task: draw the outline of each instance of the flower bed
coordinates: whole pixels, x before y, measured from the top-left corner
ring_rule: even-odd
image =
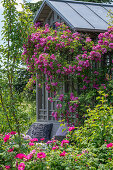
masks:
[[[108,169],[112,170],[113,168],[113,115],[113,107],[106,104],[106,95],[102,92],[100,92],[102,96],[101,95],[99,99],[100,103],[92,110],[89,108],[86,121],[84,122],[84,126],[78,127],[73,126],[68,128],[68,133],[65,139],[60,142],[60,141],[53,139],[45,144],[43,138],[41,139],[41,143],[37,143],[38,139],[36,138],[31,139],[29,136],[24,136],[22,135],[20,139],[14,131],[1,136],[1,141],[0,139],[1,147],[1,152],[0,156],[1,164],[1,169],[6,169],[31,170],[31,169],[35,170],[45,169],[43,170],[50,169],[61,170],[70,169],[74,170],[79,169],[83,170],[92,169],[90,170],[97,169],[103,170]],[[19,147],[18,142],[22,142]]]

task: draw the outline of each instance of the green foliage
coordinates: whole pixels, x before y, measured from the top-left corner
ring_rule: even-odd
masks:
[[[32,21],[30,15],[30,10],[25,8],[23,3],[22,6],[23,10],[18,12],[16,9],[15,5],[17,5],[16,1],[14,0],[5,0],[7,1],[2,1],[4,9],[3,15],[4,17],[4,21],[3,19],[4,24],[2,32],[4,45],[1,45],[1,47],[0,51],[2,58],[1,56],[0,62],[2,63],[0,79],[0,116],[1,132],[5,133],[7,131],[16,129],[19,135],[20,135],[20,130],[23,130],[27,124],[27,123],[24,122],[28,120],[28,115],[23,112],[19,106],[20,106],[22,102],[22,98],[20,94],[19,93],[21,90],[16,88],[16,83],[19,75],[18,73],[23,62],[21,57],[23,44],[26,40],[29,34],[29,27],[32,26]]]
[[[14,87],[17,92],[19,93],[23,92],[29,79],[31,76],[31,74],[26,70],[21,68],[17,70],[16,73],[18,75],[14,81],[16,81],[14,83]]]
[[[33,14],[33,18],[35,16],[40,7],[42,3],[42,0],[41,0],[36,3],[26,3],[28,7],[29,7]]]
[[[96,98],[99,100],[98,105],[91,109],[90,108],[87,110],[88,114],[87,113],[87,118],[84,123],[84,126],[79,128],[77,127],[70,127],[67,135],[65,139],[60,142],[60,141],[53,139],[45,143],[42,141],[38,141],[41,143],[36,143],[36,138],[32,139],[27,135],[21,134],[20,138],[14,131],[4,135],[1,135],[0,142],[0,159],[1,167],[5,168],[6,166],[10,166],[11,169],[19,169],[20,165],[25,167],[22,169],[32,170],[30,169],[37,170],[43,169],[46,170],[48,169],[53,170],[70,170],[70,169],[74,170],[78,169],[83,170],[90,170],[88,169],[94,170],[98,169],[99,170],[103,170],[107,169],[112,170],[113,168],[113,111],[113,107],[107,105],[107,94],[99,90],[100,97]],[[19,148],[18,144],[19,139],[23,143]],[[43,155],[42,158],[37,155],[39,154]],[[19,155],[17,159],[17,154]]]
[[[112,140],[113,136],[113,107],[108,105],[107,103],[107,99],[108,95],[101,91],[99,91],[99,94],[102,96],[97,97],[98,103],[93,109],[88,108],[87,113],[88,114],[84,115],[86,119],[84,123],[84,126],[82,127],[77,128],[73,134],[72,140],[75,141],[77,146],[79,145],[79,147],[85,147],[89,144],[91,144],[97,148],[102,146],[105,142],[106,140],[108,143]]]
[[[30,169],[37,170],[43,169],[46,170],[48,169],[53,170],[71,170],[69,169],[76,170],[76,169],[85,170],[92,169],[97,170],[95,169],[102,170],[107,169],[112,170],[113,166],[113,159],[112,161],[113,155],[112,156],[113,150],[113,143],[108,143],[107,139],[103,144],[98,147],[96,147],[92,142],[86,144],[88,145],[81,147],[81,142],[80,140],[79,143],[80,145],[76,144],[69,143],[70,139],[72,138],[67,138],[62,141],[61,142],[53,139],[52,140],[47,142],[47,143],[40,142],[40,143],[35,142],[36,138],[29,140],[29,136],[25,136],[24,134],[21,134],[21,138],[22,144],[19,148],[18,145],[18,140],[20,140],[20,138],[18,138],[17,134],[12,134],[12,132],[4,136],[1,135],[0,142],[0,153],[1,167],[5,168],[6,164],[7,166],[9,165],[11,169],[19,169],[19,166],[23,164],[24,168],[22,169],[32,170]],[[40,154],[44,154],[43,158],[38,157],[39,152]],[[68,137],[70,134],[73,138],[74,135],[72,131],[70,131]],[[21,154],[18,157],[17,159],[17,154]],[[34,140],[32,143],[29,141]],[[98,134],[97,130],[95,134]],[[6,137],[8,137],[7,141]]]

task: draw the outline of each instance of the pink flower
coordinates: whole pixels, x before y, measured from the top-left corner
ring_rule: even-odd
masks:
[[[40,158],[45,158],[46,156],[47,155],[43,152],[41,152],[37,154],[37,157]]]
[[[83,154],[79,154],[76,156],[81,156]]]
[[[112,147],[113,145],[113,143],[109,143],[108,145],[107,143],[107,148]]]
[[[14,146],[13,148],[9,148],[8,152],[12,152],[14,150]]]
[[[58,27],[62,24],[57,22],[56,22],[55,25],[57,27]]]
[[[59,155],[63,157],[66,155],[66,152],[64,151]]]
[[[17,158],[21,159],[26,158],[26,155],[21,153],[18,154],[14,157]]]
[[[16,131],[13,131],[9,133],[12,135],[15,135],[16,133]]]
[[[34,146],[34,143],[32,142],[28,144],[31,146]]]
[[[10,135],[5,135],[4,139],[3,137],[4,142],[7,142],[8,139],[9,141]]]
[[[62,140],[64,141],[60,142],[64,144],[65,143],[69,143],[69,141],[67,140]]]
[[[87,37],[86,40],[86,42],[90,42],[91,41],[90,37]]]
[[[20,163],[18,166],[18,170],[24,170],[25,168],[25,164],[24,163]]]
[[[65,143],[69,143],[69,141],[67,140],[63,140],[61,143],[62,148]]]
[[[10,169],[10,165],[6,165],[5,167],[6,169]]]
[[[42,141],[43,141],[46,139],[44,138],[39,139]]]
[[[33,150],[29,153],[31,154],[35,154],[36,152],[36,150]]]
[[[33,154],[28,154],[26,157],[27,160],[31,159],[33,156]]]
[[[58,141],[56,140],[51,141],[54,143],[55,143]]]
[[[61,94],[59,98],[60,101],[63,101],[64,99],[64,94]]]
[[[51,149],[54,150],[59,149],[59,147],[57,146],[55,146]]]
[[[52,142],[52,141],[48,141],[47,144],[53,143]]]
[[[36,138],[30,139],[31,142],[34,142],[39,140]]]
[[[52,150],[56,150],[57,148],[56,147],[52,147]]]
[[[113,43],[110,43],[109,45],[110,46],[108,47],[113,49]]]
[[[71,131],[75,129],[75,127],[69,127],[69,129],[67,130]]]

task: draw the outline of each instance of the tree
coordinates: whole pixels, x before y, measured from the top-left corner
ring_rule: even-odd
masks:
[[[29,28],[32,24],[32,21],[30,15],[30,10],[24,8],[25,0],[23,5],[22,3],[23,12],[18,12],[16,9],[15,5],[17,5],[16,0],[4,0],[2,1],[4,9],[3,16],[4,14],[4,21],[3,19],[4,24],[2,32],[4,44],[2,45],[1,46],[0,52],[2,57],[0,61],[2,64],[0,79],[0,111],[3,116],[2,123],[4,125],[4,132],[11,130],[17,130],[19,137],[20,135],[20,130],[22,127],[22,120],[24,119],[22,115],[21,111],[19,107],[21,102],[22,102],[21,97],[17,92],[14,87],[16,78],[19,77],[17,73],[20,68],[20,67],[23,62],[21,56],[23,50],[22,47],[24,43],[27,39],[29,34]],[[5,123],[6,121],[7,119],[7,123]]]
[[[33,14],[33,18],[36,14],[36,13],[39,9],[42,3],[42,1],[41,0],[36,3],[26,3],[28,7],[29,7]]]

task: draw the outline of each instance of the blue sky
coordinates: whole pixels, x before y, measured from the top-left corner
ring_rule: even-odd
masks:
[[[2,44],[2,39],[1,41],[2,36],[1,38],[1,32],[3,24],[1,21],[3,20],[3,15],[2,17],[3,9],[1,2],[3,0],[0,0],[0,44]],[[25,1],[35,3],[39,1],[40,0],[27,0]],[[23,0],[16,0],[18,4],[23,2]],[[17,8],[19,10],[21,10],[21,5],[18,5]]]

